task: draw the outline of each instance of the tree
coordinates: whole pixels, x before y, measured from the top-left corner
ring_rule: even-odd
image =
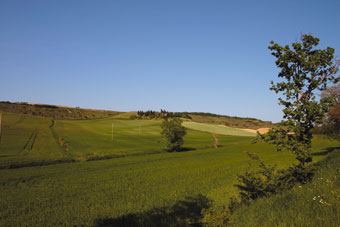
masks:
[[[279,99],[279,104],[283,106],[284,119],[279,123],[277,127],[271,130],[266,135],[259,135],[260,139],[272,144],[276,145],[278,151],[285,150],[289,150],[293,152],[299,162],[298,166],[303,168],[305,164],[312,161],[310,154],[312,134],[311,131],[316,124],[321,122],[331,103],[330,99],[325,97],[318,100],[314,92],[326,90],[328,83],[335,83],[340,80],[336,75],[339,68],[339,62],[334,62],[333,56],[334,54],[334,49],[329,47],[323,50],[314,48],[319,44],[319,39],[309,34],[303,34],[301,38],[301,42],[292,43],[291,48],[289,45],[281,46],[272,40],[268,48],[272,51],[272,55],[276,57],[276,64],[281,70],[277,76],[284,80],[277,83],[271,82],[272,86],[270,89],[283,95]]]
[[[323,124],[321,128],[322,132],[331,137],[340,141],[340,84],[333,86],[322,92],[321,97],[326,98],[331,98],[333,102],[333,104],[326,116],[324,120]],[[340,63],[340,59],[339,61],[339,65]]]
[[[170,119],[166,118],[163,121],[161,126],[162,130],[161,135],[165,138],[166,142],[166,147],[167,145],[168,150],[172,152],[179,151],[184,142],[183,138],[186,134],[186,130],[182,125],[182,120],[178,118],[174,118]]]
[[[276,64],[281,70],[277,76],[283,80],[277,83],[271,82],[272,85],[270,89],[281,95],[279,99],[279,104],[283,106],[284,119],[266,134],[258,134],[257,141],[264,141],[276,145],[277,151],[289,150],[295,154],[299,163],[287,169],[278,169],[274,166],[267,166],[255,154],[247,153],[250,158],[256,162],[258,167],[256,171],[250,171],[238,176],[239,183],[234,185],[240,190],[238,197],[232,197],[229,205],[226,211],[222,217],[223,225],[227,225],[233,212],[241,206],[259,198],[273,195],[293,187],[297,183],[304,183],[311,179],[313,174],[311,165],[305,165],[312,161],[310,154],[311,150],[312,130],[316,124],[319,124],[332,103],[332,97],[323,97],[317,100],[316,91],[324,91],[330,83],[337,83],[340,77],[337,77],[340,61],[334,62],[334,49],[329,47],[324,50],[314,48],[319,44],[319,39],[307,34],[303,34],[301,38],[301,42],[292,43],[292,46],[287,45],[283,47],[272,41],[268,48],[272,51],[272,55],[276,57]]]

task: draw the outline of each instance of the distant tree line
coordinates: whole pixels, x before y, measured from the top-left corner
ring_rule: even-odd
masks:
[[[219,117],[218,118],[222,117],[231,118],[239,119],[250,120],[259,120],[255,118],[243,117],[232,116],[222,115],[206,112],[180,112],[180,113],[200,116]]]
[[[143,112],[145,111],[137,111],[137,118],[140,119],[144,118],[153,119],[170,118],[184,118],[191,119],[191,118],[188,113],[173,112],[169,112],[165,110],[161,109],[160,112],[150,110]]]
[[[150,110],[146,111],[137,111],[137,114],[138,118],[144,118],[142,117],[153,118],[165,118],[163,117],[173,118],[177,117],[191,119],[191,116],[189,115],[201,116],[222,118],[228,118],[237,119],[254,121],[258,121],[262,122],[262,121],[255,118],[244,117],[246,118],[233,116],[222,115],[206,112],[169,112],[165,110],[161,109],[159,112],[157,111]]]

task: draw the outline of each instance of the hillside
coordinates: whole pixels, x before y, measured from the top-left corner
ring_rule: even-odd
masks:
[[[230,127],[221,125],[210,124],[193,122],[185,121],[182,125],[187,128],[189,128],[195,130],[207,132],[222,135],[242,136],[255,137],[256,135],[256,133],[244,131],[240,129]]]
[[[153,111],[146,111],[148,112],[138,111],[124,112],[103,110],[87,109],[76,107],[71,107],[42,104],[37,104],[22,102],[11,103],[11,102],[2,101],[0,104],[0,111],[5,112],[27,114],[50,118],[57,120],[77,120],[96,119],[109,118],[113,117],[117,119],[121,119],[132,120],[137,118],[146,120],[151,119],[161,119],[163,115],[161,114],[163,110],[161,112]],[[179,116],[189,119],[194,122],[203,123],[217,124],[235,128],[245,128],[250,129],[269,128],[273,127],[273,123],[269,121],[264,121],[253,118],[246,118],[236,117],[200,112],[165,112],[169,115],[174,117]],[[144,114],[143,116],[139,116],[140,112]]]
[[[200,123],[218,124],[230,127],[248,129],[272,128],[274,124],[269,121],[263,121],[258,119],[252,118],[233,117],[229,116],[210,113],[202,112],[170,112],[163,110],[159,112],[150,110],[145,112],[143,111],[137,111],[136,117],[140,119],[160,119],[164,117],[179,117],[185,119],[189,119],[192,121]]]
[[[83,120],[55,120],[38,116],[4,112],[0,148],[0,194],[5,196],[0,197],[0,226],[200,226],[202,210],[211,207],[221,207],[228,203],[230,196],[234,194],[237,175],[253,167],[249,166],[249,158],[244,154],[244,150],[255,153],[266,163],[277,164],[279,168],[286,168],[294,162],[294,156],[288,152],[275,152],[273,146],[261,143],[252,145],[252,137],[244,136],[218,135],[220,147],[214,148],[215,138],[204,127],[198,130],[188,129],[184,141],[184,151],[168,153],[161,137],[161,120],[124,120],[115,118]],[[331,147],[339,146],[337,142],[328,140],[320,137],[313,140],[313,151],[315,162],[323,158],[323,151]]]
[[[193,121],[201,123],[213,123],[220,124],[231,127],[240,128],[258,129],[261,128],[269,128],[273,127],[273,123],[269,121],[263,121],[258,119],[252,118],[231,117],[231,116],[220,115],[208,113],[194,112],[189,112],[187,113]]]
[[[6,112],[26,114],[56,119],[57,120],[72,120],[89,119],[108,118],[120,114],[120,112],[114,111],[98,110],[68,107],[52,105],[27,103],[23,102],[17,103],[6,102],[2,101],[4,102],[0,102],[0,111]]]

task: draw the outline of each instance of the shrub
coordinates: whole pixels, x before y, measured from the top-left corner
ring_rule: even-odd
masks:
[[[182,120],[178,118],[173,118],[169,120],[170,119],[166,118],[163,121],[161,126],[162,130],[161,135],[165,138],[166,144],[167,147],[170,152],[179,151],[184,143],[183,138],[186,134],[186,130],[182,125]]]

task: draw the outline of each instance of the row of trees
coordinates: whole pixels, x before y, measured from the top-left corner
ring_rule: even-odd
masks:
[[[153,119],[168,118],[186,118],[190,119],[190,116],[187,114],[186,113],[170,112],[161,109],[160,112],[150,110],[143,112],[145,111],[137,111],[137,117],[138,119],[147,118]]]

